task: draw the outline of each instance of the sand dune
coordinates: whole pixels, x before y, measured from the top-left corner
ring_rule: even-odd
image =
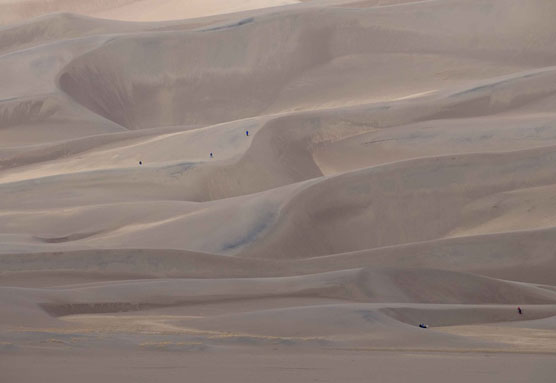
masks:
[[[0,4],[0,10],[3,15],[0,19],[0,23],[11,23],[44,14],[59,12],[70,12],[84,14],[101,18],[134,21],[150,21],[193,18],[241,11],[250,9],[263,8],[297,3],[297,0],[235,0],[231,1],[215,0],[190,0],[186,2],[174,0],[153,1],[149,0],[95,0],[91,1],[79,0],[2,0]]]
[[[185,375],[204,381],[350,381],[437,381],[439,368],[456,381],[553,382],[556,324],[556,111],[556,3],[551,0],[310,0],[156,1],[146,0],[0,0],[0,368],[9,381],[37,381],[38,370],[51,381],[141,381],[156,374],[156,381],[182,381]],[[256,368],[246,363],[247,356],[262,361]]]

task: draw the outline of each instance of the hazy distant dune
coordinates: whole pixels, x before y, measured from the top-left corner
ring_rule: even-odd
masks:
[[[297,3],[297,0],[191,0],[184,1],[174,0],[41,0],[1,0],[0,5],[0,24],[12,23],[46,14],[58,12],[71,12],[103,18],[131,21],[152,21],[194,18],[225,13]]]

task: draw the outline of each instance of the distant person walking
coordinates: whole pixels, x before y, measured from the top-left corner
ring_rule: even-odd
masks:
[[[142,165],[142,161],[139,161],[139,165]]]
[[[210,158],[213,158],[213,154],[214,153],[210,152]]]
[[[250,131],[246,130],[246,136],[249,136],[249,132]]]
[[[522,311],[521,307],[518,306],[517,309],[519,315],[522,315],[523,311]]]

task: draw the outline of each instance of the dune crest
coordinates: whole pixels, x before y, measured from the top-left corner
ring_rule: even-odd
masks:
[[[52,13],[63,12],[77,13],[104,19],[144,22],[196,18],[262,8],[298,3],[298,0],[191,0],[184,1],[174,0],[45,0],[2,0],[0,4],[0,25],[17,22],[30,18]]]
[[[553,381],[556,328],[556,27],[554,0],[229,0],[74,0],[0,0],[0,371],[11,381],[100,381],[216,381],[328,381],[433,382],[449,373],[455,382],[544,382]]]

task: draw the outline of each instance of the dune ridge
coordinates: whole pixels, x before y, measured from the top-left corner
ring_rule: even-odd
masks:
[[[55,350],[57,364],[68,352],[77,367],[84,357],[118,375],[105,356],[122,349],[136,359],[162,363],[161,352],[230,359],[230,350],[274,361],[271,348],[344,361],[345,353],[394,352],[410,366],[416,352],[424,361],[449,351],[472,356],[474,380],[481,381],[479,355],[531,363],[528,354],[543,354],[530,381],[549,381],[554,364],[556,320],[556,111],[556,3],[551,0],[330,0],[138,1],[0,0],[0,353],[8,358],[44,363],[37,349]],[[517,381],[525,373],[499,367],[495,381]],[[71,381],[71,370],[57,372],[63,381]],[[298,375],[307,381],[325,377],[324,371],[314,376]],[[22,381],[32,381],[33,366]],[[357,371],[368,369],[362,358]]]

